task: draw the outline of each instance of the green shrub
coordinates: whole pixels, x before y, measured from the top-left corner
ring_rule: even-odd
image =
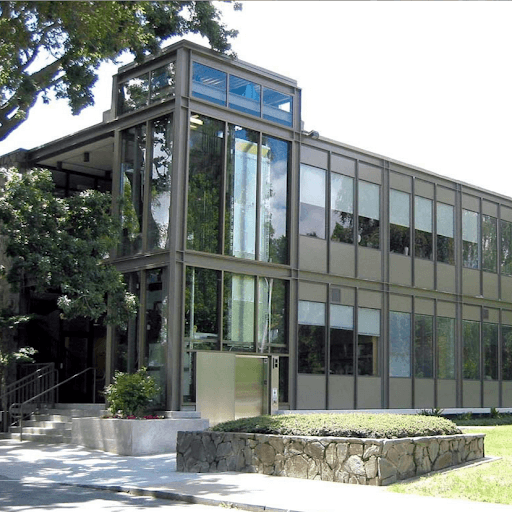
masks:
[[[212,431],[219,431],[287,435],[334,437],[381,438],[397,438],[460,434],[461,432],[453,422],[448,419],[432,416],[386,414],[349,413],[345,414],[316,414],[300,415],[302,414],[263,416],[240,419],[219,424],[211,428]]]
[[[112,384],[106,387],[104,393],[109,405],[109,409],[112,414],[124,417],[138,417],[143,415],[151,406],[159,391],[159,389],[153,378],[147,374],[146,368],[142,368],[135,373],[131,374],[116,371]]]
[[[417,413],[420,415],[427,416],[443,417],[444,410],[440,408],[433,408],[431,409],[424,409]]]

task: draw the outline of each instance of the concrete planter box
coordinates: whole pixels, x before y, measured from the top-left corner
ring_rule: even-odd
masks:
[[[209,426],[208,420],[196,419],[165,419],[145,420],[123,419],[83,418],[72,418],[72,443],[92,449],[97,449],[121,455],[136,456],[175,452],[176,448],[177,431],[205,429]]]
[[[216,472],[233,471],[370,485],[387,485],[401,480],[457,465],[484,457],[484,434],[467,434],[397,439],[371,439],[320,437],[303,437],[219,432],[179,432],[177,443],[177,470],[183,472]]]

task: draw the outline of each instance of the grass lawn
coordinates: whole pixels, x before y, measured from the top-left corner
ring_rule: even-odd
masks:
[[[472,468],[462,469],[429,477],[424,477],[411,483],[390,485],[389,490],[396,492],[418,494],[428,496],[462,499],[484,502],[512,505],[512,425],[488,427],[480,431],[486,434],[485,443],[485,456],[498,456],[503,458],[499,461],[485,464]],[[478,432],[478,429],[471,429],[472,432]]]

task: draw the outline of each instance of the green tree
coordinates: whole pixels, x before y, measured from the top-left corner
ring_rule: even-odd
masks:
[[[123,52],[130,52],[139,63],[149,54],[156,54],[163,43],[171,37],[191,33],[205,35],[214,50],[225,53],[231,49],[229,39],[237,35],[236,31],[227,29],[221,21],[220,10],[211,2],[201,1],[136,2],[127,1],[0,1],[0,141],[4,139],[24,122],[39,96],[48,102],[52,93],[58,98],[67,98],[73,114],[77,114],[84,108],[94,104],[92,88],[96,81],[98,68],[102,62],[115,61]],[[235,9],[240,9],[240,4],[234,3]]]

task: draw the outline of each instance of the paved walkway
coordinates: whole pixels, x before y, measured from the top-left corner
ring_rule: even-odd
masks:
[[[73,445],[52,445],[10,440],[0,440],[0,478],[16,479],[24,483],[56,483],[117,491],[123,491],[202,504],[233,506],[247,511],[294,512],[330,512],[354,509],[359,510],[413,510],[417,512],[457,512],[510,511],[509,506],[392,493],[385,488],[249,474],[227,473],[212,474],[176,473],[175,454],[138,457],[127,457],[86,449]]]

